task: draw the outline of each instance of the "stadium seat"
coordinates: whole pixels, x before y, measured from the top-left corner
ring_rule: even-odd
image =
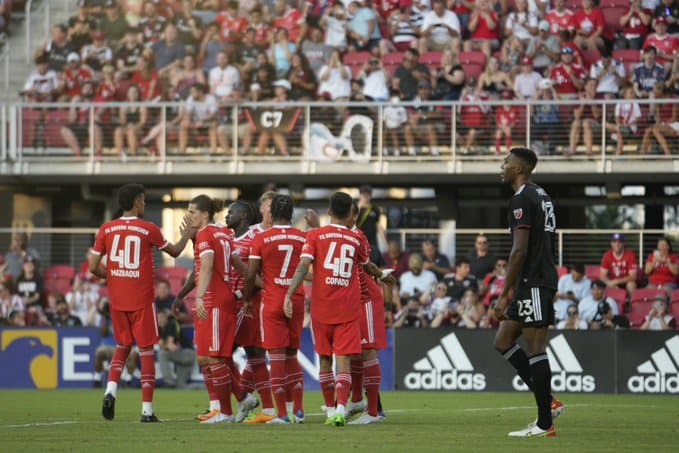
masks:
[[[41,111],[28,108],[23,108],[21,111],[20,122],[21,120],[21,145],[27,147],[33,147],[36,136],[36,128],[40,119],[43,116]]]
[[[564,266],[557,266],[557,271],[559,278],[563,276],[564,275],[568,274],[569,270],[568,271],[568,267]]]
[[[61,148],[66,148],[67,146],[61,135],[61,128],[69,123],[69,113],[68,109],[59,109],[59,110],[48,111],[45,128],[45,136],[48,147]]]
[[[351,68],[352,78],[356,78],[364,64],[370,59],[371,53],[367,51],[363,51],[359,52],[349,52],[344,55],[343,60],[344,64]]]
[[[184,284],[188,273],[187,269],[183,267],[161,267],[155,271],[156,279],[163,279],[168,281],[170,285],[171,294],[175,295],[179,292]]]
[[[585,265],[585,273],[586,277],[593,281],[600,278],[600,265],[596,264],[598,265]]]
[[[631,74],[631,68],[633,67],[641,61],[640,55],[640,51],[631,49],[619,49],[613,51],[613,58],[621,62],[624,66],[626,75]]]
[[[486,57],[484,53],[480,51],[470,51],[468,52],[460,52],[458,58],[459,63],[463,68],[467,78],[473,77],[476,78],[482,73],[486,62]]]
[[[443,53],[438,51],[429,51],[424,53],[420,57],[420,62],[428,67],[432,71],[439,67],[442,59]]]
[[[404,52],[395,52],[382,56],[382,63],[384,68],[389,74],[393,75],[396,69],[399,67],[403,60]]]
[[[614,34],[623,28],[620,25],[620,18],[626,13],[629,8],[629,1],[626,6],[616,6],[618,5],[611,6],[601,7],[602,12],[604,16],[605,28]]]
[[[647,301],[638,301],[630,303],[630,310],[627,315],[633,328],[639,328],[643,323],[645,319],[652,307],[652,303]]]
[[[629,8],[630,3],[629,0],[601,0],[600,4],[600,8],[604,9],[605,8],[617,7],[622,8]]]
[[[621,288],[613,287],[615,288],[606,288],[604,294],[609,297],[615,300],[618,306],[619,312],[620,314],[624,313],[624,309],[626,304],[628,295],[626,290]]]
[[[67,265],[54,265],[46,268],[43,274],[45,291],[49,294],[59,294],[64,295],[72,290],[72,282],[75,275],[75,268]]]
[[[630,303],[648,302],[652,301],[657,295],[666,295],[666,291],[652,288],[641,288],[633,291],[630,298]]]
[[[679,304],[679,289],[675,289],[671,294],[670,301],[671,304]]]
[[[582,51],[582,57],[585,68],[589,71],[590,67],[601,59],[601,55],[598,49],[591,50],[586,50]]]

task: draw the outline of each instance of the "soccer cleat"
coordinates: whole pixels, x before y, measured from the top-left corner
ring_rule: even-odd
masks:
[[[508,436],[513,437],[556,437],[556,430],[553,424],[548,430],[544,430],[535,425],[531,424],[526,428],[521,430],[508,433]]]
[[[553,419],[555,419],[560,416],[564,411],[565,413],[565,405],[560,401],[553,397],[552,399],[551,406],[551,411]]]
[[[340,413],[336,413],[332,419],[332,425],[338,427],[342,427],[346,425],[346,418],[344,414]]]
[[[153,414],[149,415],[145,414],[141,416],[140,422],[143,423],[156,423],[161,421]]]
[[[364,412],[361,416],[354,420],[348,423],[350,425],[363,425],[368,424],[377,423],[381,422],[384,419],[378,415],[379,416],[371,416],[368,412]]]
[[[198,415],[196,418],[200,421],[204,421],[216,415],[216,414],[220,412],[220,410],[218,409],[214,409],[210,410],[206,410],[203,414]]]
[[[105,419],[109,420],[113,420],[115,415],[115,397],[111,394],[107,393],[103,399],[102,410],[102,414]]]
[[[235,419],[233,415],[226,415],[219,411],[217,413],[208,419],[200,422],[200,424],[205,424],[226,423],[234,423]]]
[[[303,424],[305,419],[304,414],[305,413],[301,410],[300,410],[296,412],[293,417],[293,423],[298,424]]]
[[[268,423],[275,419],[276,417],[274,416],[268,415],[261,413],[257,413],[259,414],[253,414],[245,420],[242,422],[245,424],[261,424]]]
[[[350,417],[356,414],[362,413],[366,411],[367,407],[367,402],[363,399],[357,402],[349,401],[347,405],[347,415]]]
[[[238,402],[238,410],[235,419],[237,423],[241,423],[245,420],[252,410],[259,406],[259,400],[252,395],[249,392],[243,400]]]
[[[267,424],[289,424],[291,423],[290,420],[287,415],[283,417],[278,417],[272,419],[265,423]]]

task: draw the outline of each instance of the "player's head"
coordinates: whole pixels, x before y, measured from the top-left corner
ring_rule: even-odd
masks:
[[[215,214],[223,209],[224,205],[223,201],[218,199],[214,199],[204,194],[202,194],[195,197],[190,201],[188,211],[188,217],[192,228],[201,228],[212,222]]]
[[[502,179],[505,183],[512,184],[519,178],[526,180],[529,178],[537,163],[537,157],[534,151],[527,148],[516,147],[511,149],[505,158],[502,165]]]
[[[342,224],[346,223],[351,213],[352,199],[350,195],[344,192],[338,192],[333,193],[330,198],[329,209],[328,214],[333,217],[337,220],[343,221]]]
[[[118,194],[118,204],[120,209],[125,212],[129,212],[138,217],[143,217],[145,206],[145,189],[143,185],[139,184],[126,184],[119,189]]]
[[[238,200],[228,206],[228,213],[225,219],[226,225],[230,228],[234,229],[240,227],[248,227],[252,222],[253,212],[248,202]]]
[[[275,223],[281,222],[289,224],[292,220],[293,212],[293,200],[289,195],[278,194],[272,199],[270,208],[272,221]]]
[[[270,190],[265,192],[260,196],[259,203],[259,211],[261,215],[262,219],[262,223],[267,226],[272,224],[271,213],[271,203],[273,199],[277,194],[275,191]]]

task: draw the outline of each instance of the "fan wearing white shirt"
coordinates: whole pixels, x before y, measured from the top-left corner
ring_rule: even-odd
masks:
[[[227,137],[221,133],[218,138],[217,125],[217,114],[218,108],[217,101],[212,94],[207,94],[207,88],[204,84],[196,83],[191,87],[191,95],[187,100],[183,110],[182,119],[180,124],[179,139],[179,148],[180,152],[185,153],[187,148],[190,130],[202,134],[207,132],[209,140],[210,153],[216,153],[218,142],[227,153],[229,149]]]
[[[620,87],[625,85],[625,69],[623,64],[613,59],[611,51],[605,47],[601,52],[601,59],[591,66],[590,71],[590,77],[597,80],[597,87],[596,91],[597,95],[601,95],[606,99],[615,99],[620,91]]]
[[[542,80],[542,76],[533,69],[533,61],[529,56],[524,56],[521,61],[521,71],[515,78],[513,87],[514,91],[519,99],[532,99],[537,96],[538,87],[538,83]]]
[[[386,150],[388,156],[390,152],[388,142],[391,142],[393,156],[399,156],[401,151],[399,138],[402,129],[408,120],[408,114],[406,108],[400,105],[401,100],[397,91],[392,95],[390,105],[385,106],[383,110],[383,119],[385,124],[384,131],[385,137],[384,142],[387,147]]]
[[[449,49],[456,53],[460,52],[461,44],[461,28],[459,19],[455,13],[447,9],[444,0],[433,0],[432,5],[432,10],[425,13],[423,16],[421,28],[421,36],[418,47],[421,53],[432,50],[437,51],[441,51]]]
[[[209,73],[208,80],[210,92],[221,101],[227,101],[238,97],[241,86],[241,78],[238,69],[234,66],[229,64],[227,54],[222,51],[217,56],[217,66],[211,69]]]
[[[620,155],[623,151],[624,141],[626,137],[632,137],[637,135],[638,127],[637,122],[642,116],[639,103],[635,101],[635,95],[633,87],[628,87],[622,90],[625,102],[616,103],[614,116],[615,118],[615,124],[606,124],[607,129],[612,132],[611,137],[616,142],[616,155]]]

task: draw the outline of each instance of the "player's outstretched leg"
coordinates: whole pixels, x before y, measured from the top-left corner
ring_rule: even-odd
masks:
[[[351,390],[350,357],[345,355],[341,356],[336,354],[336,358],[338,371],[335,382],[335,388],[337,404],[333,421],[334,426],[344,426],[346,423],[346,405],[349,398],[349,394]]]
[[[246,419],[243,423],[252,424],[266,423],[277,417],[275,412],[269,370],[266,365],[265,351],[260,352],[255,355],[251,354],[251,351],[248,352],[248,362],[252,368],[252,379],[262,404],[262,412]]]
[[[130,346],[117,345],[109,367],[108,381],[102,406],[102,414],[105,419],[109,420],[113,420],[115,415],[115,401],[117,393],[117,389],[121,374],[131,348]]]
[[[367,410],[357,419],[348,424],[368,424],[380,422],[383,419],[379,416],[378,409],[379,388],[381,383],[381,371],[377,357],[377,350],[366,350],[363,357],[371,357],[363,362],[364,380],[368,398]]]
[[[211,359],[209,366],[213,389],[220,402],[220,411],[215,414],[211,417],[199,423],[203,424],[211,424],[224,422],[227,423],[233,423],[234,421],[231,404],[231,374],[229,369],[223,359]]]
[[[197,416],[197,420],[202,421],[206,420],[219,413],[221,408],[219,398],[214,388],[212,381],[212,376],[209,363],[207,361],[203,362],[203,357],[198,359],[201,372],[203,375],[206,388],[209,398],[209,409],[204,413]]]

